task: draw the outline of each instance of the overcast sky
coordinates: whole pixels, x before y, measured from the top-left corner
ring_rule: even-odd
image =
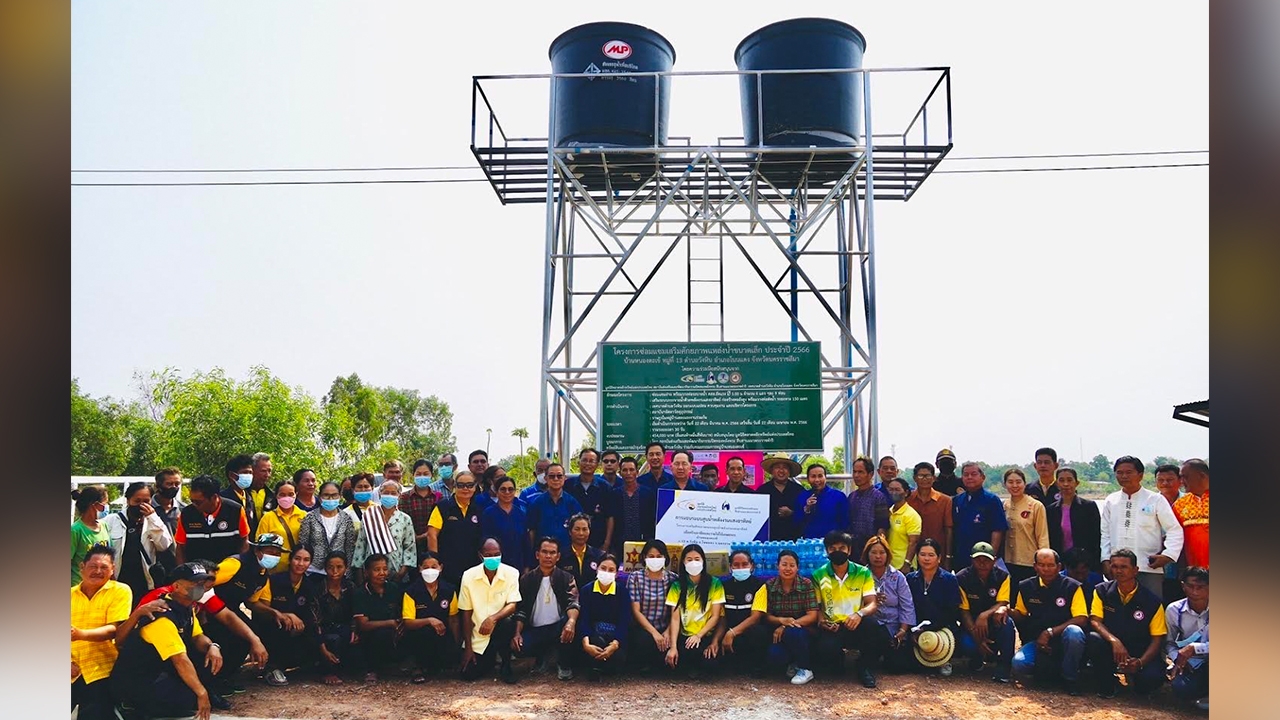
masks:
[[[491,427],[493,455],[515,452],[514,426],[537,430],[544,207],[502,206],[486,183],[285,187],[72,188],[72,373],[90,395],[129,396],[133,374],[173,366],[186,373],[220,367],[239,378],[255,363],[320,397],[335,376],[356,372],[368,383],[415,388],[449,402],[461,451],[483,446]],[[962,458],[1029,463],[1034,448],[1049,443],[1069,458],[1207,454],[1208,431],[1170,419],[1173,404],[1208,398],[1208,169],[1179,169],[934,175],[910,202],[877,204],[881,449],[908,465],[951,445]],[[620,19],[662,32],[677,49],[676,70],[733,70],[733,49],[752,29],[789,16],[776,5],[647,2],[633,7],[592,3],[455,3],[73,2],[73,168],[234,168],[475,165],[469,150],[471,75],[550,72],[546,48],[561,31],[584,22]],[[795,14],[830,16],[857,26],[867,38],[866,67],[946,65],[953,69],[955,156],[1201,150],[1208,148],[1207,7],[1199,2],[1074,3],[1060,6],[1020,3],[816,3]],[[673,96],[672,131],[706,141],[741,132],[735,86],[730,84]],[[733,318],[772,317],[763,338],[732,318],[726,332],[741,339],[787,339],[786,324],[768,297],[757,295],[732,309]],[[632,340],[669,326],[682,339],[684,280],[675,279],[670,296],[681,302],[637,317]],[[531,104],[507,101],[503,123],[545,136],[545,89],[532,85]],[[76,181],[250,179],[246,176],[82,175]],[[954,161],[952,169],[1036,164]],[[1147,162],[1205,161],[1196,155],[1143,159]],[[397,177],[474,177],[466,171]]]

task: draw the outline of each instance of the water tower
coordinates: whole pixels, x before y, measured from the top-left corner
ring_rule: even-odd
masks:
[[[946,67],[863,69],[866,41],[857,29],[836,20],[805,18],[774,23],[752,33],[737,45],[732,71],[675,71],[676,48],[654,30],[626,23],[594,23],[573,28],[551,42],[552,74],[473,77],[471,149],[502,204],[543,204],[545,209],[539,449],[569,457],[574,427],[598,437],[597,364],[600,342],[635,339],[626,319],[647,295],[680,296],[680,317],[661,321],[665,341],[788,340],[821,341],[822,428],[824,436],[841,427],[847,457],[877,455],[876,203],[909,201],[952,147],[950,69]],[[546,125],[523,133],[515,127],[530,117],[531,97],[544,102]],[[697,106],[689,135],[672,135],[682,103]]]

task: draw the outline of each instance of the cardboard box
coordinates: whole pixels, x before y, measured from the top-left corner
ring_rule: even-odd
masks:
[[[706,571],[712,575],[718,577],[729,575],[729,550],[704,548],[706,555]],[[623,571],[627,573],[643,571],[644,567],[643,558],[641,552],[645,543],[640,541],[629,541],[624,543],[623,556]],[[668,562],[668,568],[673,572],[678,573],[680,554],[683,549],[683,545],[677,544],[667,544]]]

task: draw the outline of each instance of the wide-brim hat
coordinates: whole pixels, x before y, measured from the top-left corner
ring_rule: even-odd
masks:
[[[925,667],[933,668],[942,666],[951,660],[955,649],[955,636],[948,627],[938,631],[927,630],[923,631],[917,636],[914,649],[914,654],[918,662]]]
[[[780,463],[786,463],[789,472],[792,477],[802,474],[802,466],[785,453],[775,453],[770,455],[762,461],[761,466],[765,472],[771,474],[774,467]]]

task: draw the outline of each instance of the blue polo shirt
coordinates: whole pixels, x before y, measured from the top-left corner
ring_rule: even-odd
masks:
[[[684,490],[693,491],[710,491],[709,487],[695,478],[690,477]],[[681,489],[676,484],[674,476],[668,481],[663,483],[658,489],[670,489],[677,490]]]
[[[538,494],[528,505],[526,512],[528,530],[532,532],[535,539],[545,536],[557,538],[566,549],[569,545],[569,536],[567,525],[569,518],[582,511],[582,507],[574,497],[566,492],[562,492],[559,502],[554,502],[550,492]]]
[[[526,503],[532,500],[537,495],[546,492],[547,487],[545,482],[540,483],[535,480],[534,483],[520,492],[518,498]]]
[[[815,493],[811,489],[801,492],[793,508],[794,516],[801,527],[801,538],[822,538],[832,530],[845,530],[848,525],[848,503],[846,494],[836,488],[827,486],[821,492],[811,513],[805,513],[805,507],[809,499]]]
[[[612,489],[598,473],[589,485],[584,488],[579,478],[575,478],[570,482],[566,482],[565,491],[576,499],[585,513],[591,516],[591,531],[588,544],[594,547],[601,547],[605,538],[607,520],[611,515],[612,505],[611,501]]]
[[[656,490],[670,482],[674,482],[674,476],[670,471],[664,468],[662,474],[660,481],[655,481],[654,477],[651,472],[645,472],[639,475],[637,479],[640,484]]]
[[[483,535],[487,537],[497,537],[501,543],[503,563],[523,571],[531,567],[535,562],[533,556],[528,547],[529,543],[527,533],[527,515],[524,502],[513,502],[511,512],[507,513],[497,504],[486,507],[480,514],[480,522]]]
[[[976,494],[962,492],[953,499],[954,555],[952,566],[953,570],[957,571],[970,565],[969,551],[977,542],[991,542],[992,532],[1009,530],[1002,501],[995,495],[984,488]]]

